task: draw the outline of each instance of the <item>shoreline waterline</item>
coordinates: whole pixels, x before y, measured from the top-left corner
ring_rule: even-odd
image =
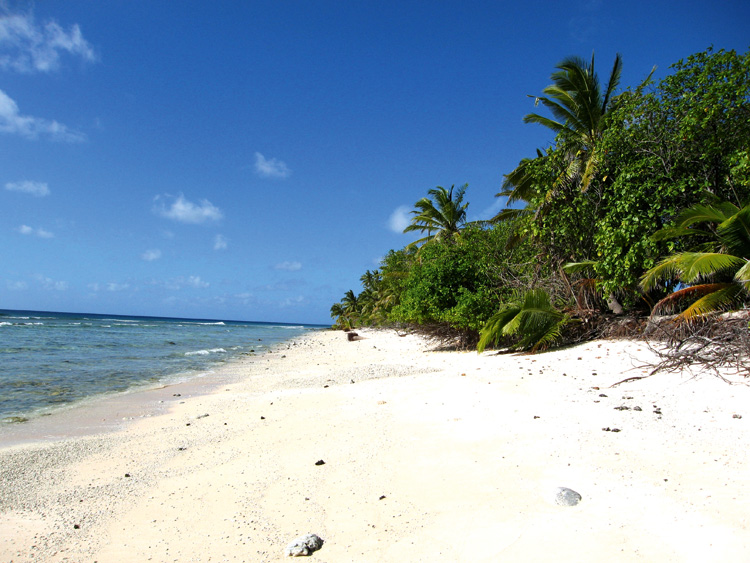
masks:
[[[108,398],[122,392],[128,393],[205,377],[238,358],[259,355],[275,345],[309,331],[324,329],[322,326],[293,324],[105,315],[78,313],[0,310],[0,428],[67,410],[94,397]]]

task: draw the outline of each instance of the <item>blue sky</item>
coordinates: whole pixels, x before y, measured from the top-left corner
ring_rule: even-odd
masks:
[[[504,203],[495,197],[505,173],[552,139],[542,127],[522,124],[522,116],[534,110],[529,95],[542,92],[556,63],[569,54],[588,58],[594,50],[600,75],[607,76],[617,51],[624,57],[623,87],[639,83],[656,64],[656,78],[664,77],[670,64],[710,46],[746,52],[750,46],[750,4],[746,0],[665,2],[576,1],[564,2],[398,1],[194,1],[74,0],[0,3],[0,308],[316,323],[330,323],[329,308],[349,288],[359,291],[359,277],[390,249],[401,248],[416,238],[400,233],[406,212],[433,187],[468,183],[469,219],[488,218]]]

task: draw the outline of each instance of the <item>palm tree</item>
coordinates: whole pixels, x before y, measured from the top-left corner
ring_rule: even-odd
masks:
[[[330,309],[330,314],[334,321],[334,328],[351,328],[350,324],[346,316],[346,313],[343,306],[340,302],[337,302],[332,305]]]
[[[516,293],[511,301],[500,308],[498,312],[490,318],[480,333],[480,340],[477,347],[479,353],[483,352],[487,345],[492,344],[496,345],[504,338],[517,336],[519,340],[510,348],[534,352],[545,349],[559,340],[562,336],[562,328],[571,321],[569,316],[556,310],[550,301],[548,293],[541,289],[533,289],[521,294]]]
[[[411,213],[415,215],[412,219],[411,224],[404,229],[404,233],[414,231],[427,232],[427,236],[415,241],[406,247],[409,248],[426,243],[431,240],[440,240],[449,239],[457,235],[466,222],[466,210],[469,204],[462,204],[464,195],[469,184],[464,184],[454,193],[454,185],[448,190],[440,186],[429,190],[428,194],[434,198],[434,202],[429,198],[423,198],[415,203],[415,209]]]
[[[606,86],[602,88],[595,70],[594,54],[589,64],[579,57],[568,57],[557,65],[558,70],[551,75],[553,83],[543,90],[544,96],[534,96],[536,105],[540,102],[551,111],[555,119],[532,113],[524,117],[524,123],[538,123],[554,131],[570,148],[569,164],[564,174],[559,180],[580,179],[581,189],[586,190],[594,176],[601,160],[598,145],[606,126],[605,117],[610,107],[615,89],[619,85],[622,69],[622,55],[617,54]]]
[[[352,322],[360,316],[360,305],[358,296],[354,294],[353,290],[349,289],[345,294],[341,302],[345,316]]]
[[[698,204],[685,209],[677,218],[675,226],[663,229],[652,236],[656,240],[664,240],[687,236],[700,238],[701,242],[691,251],[679,252],[664,259],[644,274],[641,279],[641,287],[646,291],[658,288],[661,282],[675,278],[686,285],[662,299],[655,306],[653,311],[676,309],[686,302],[693,301],[680,315],[681,319],[687,320],[713,312],[730,309],[742,303],[750,291],[750,204],[740,208],[729,202],[719,202],[712,204]]]

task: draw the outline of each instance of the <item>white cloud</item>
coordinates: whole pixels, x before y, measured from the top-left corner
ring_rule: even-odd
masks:
[[[92,62],[98,59],[92,47],[84,38],[78,25],[72,25],[67,31],[54,21],[47,22],[43,27],[36,24],[31,14],[6,14],[0,15],[0,68],[26,73],[41,72],[50,72],[59,69],[61,53],[65,53],[79,57],[85,61]]]
[[[297,271],[302,269],[302,263],[295,261],[284,261],[286,262],[279,263],[274,266],[274,269],[278,270],[291,271]]]
[[[228,242],[226,238],[221,234],[217,234],[214,239],[214,247],[213,245],[214,250],[224,250],[228,247]]]
[[[22,225],[18,228],[18,232],[24,235],[31,236],[35,236],[41,238],[54,238],[54,234],[42,228],[33,228],[26,225]]]
[[[198,276],[191,275],[186,278],[182,276],[161,281],[162,280],[154,280],[149,283],[154,285],[163,287],[169,290],[180,290],[185,287],[189,287],[201,289],[209,287],[210,283],[204,281]]]
[[[388,221],[388,226],[391,231],[401,234],[404,230],[411,222],[410,213],[412,208],[405,206],[399,206],[391,215]]]
[[[215,206],[205,199],[200,200],[198,205],[186,199],[181,193],[168,207],[164,202],[157,203],[154,208],[155,212],[164,217],[184,223],[195,224],[200,224],[209,221],[217,221],[223,218],[223,214],[219,208]],[[158,202],[163,198],[171,198],[172,196],[165,195],[155,197],[155,201]]]
[[[279,304],[281,308],[296,306],[304,303],[307,301],[303,296],[299,295],[295,297],[289,297],[284,300]]]
[[[87,138],[84,134],[70,129],[66,126],[56,121],[51,121],[31,116],[22,115],[15,101],[8,96],[4,91],[0,90],[0,132],[20,135],[29,139],[36,139],[41,135],[56,141],[75,142],[81,142]]]
[[[198,276],[193,276],[191,275],[185,280],[185,284],[191,287],[198,288],[205,288],[209,287],[209,283],[204,281]]]
[[[27,193],[39,197],[43,197],[49,195],[50,191],[47,183],[28,181],[23,181],[19,182],[9,182],[5,184],[5,190]]]
[[[146,261],[154,261],[160,259],[162,254],[160,249],[149,249],[144,252],[141,256],[142,259]]]
[[[118,284],[120,283],[109,282],[111,283],[107,283],[105,287],[107,291],[113,292],[122,291],[127,289],[131,286],[127,283]]]
[[[271,178],[287,178],[291,173],[291,171],[285,163],[275,158],[267,159],[260,153],[256,151],[255,156],[255,167],[256,173],[262,177]]]
[[[22,291],[27,289],[28,285],[26,282],[20,281],[7,281],[6,284],[8,290],[15,291]]]
[[[48,277],[38,274],[33,277],[42,285],[42,287],[46,290],[64,291],[68,289],[68,283],[64,281],[56,281]]]
[[[117,292],[125,290],[129,288],[131,284],[125,283],[121,283],[110,282],[103,285],[98,283],[94,283],[88,284],[89,289],[96,292],[101,291]]]
[[[479,214],[479,220],[488,220],[496,215],[505,208],[507,203],[507,199],[503,198],[496,198],[494,202],[488,207],[483,210]]]

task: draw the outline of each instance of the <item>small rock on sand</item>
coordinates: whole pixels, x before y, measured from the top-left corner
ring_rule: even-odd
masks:
[[[582,496],[577,492],[571,489],[564,487],[559,487],[555,492],[554,500],[555,504],[562,506],[575,506],[582,500]]]
[[[293,541],[286,547],[285,552],[286,556],[294,557],[301,556],[307,556],[318,550],[322,547],[324,540],[315,534],[308,534],[298,538]]]

